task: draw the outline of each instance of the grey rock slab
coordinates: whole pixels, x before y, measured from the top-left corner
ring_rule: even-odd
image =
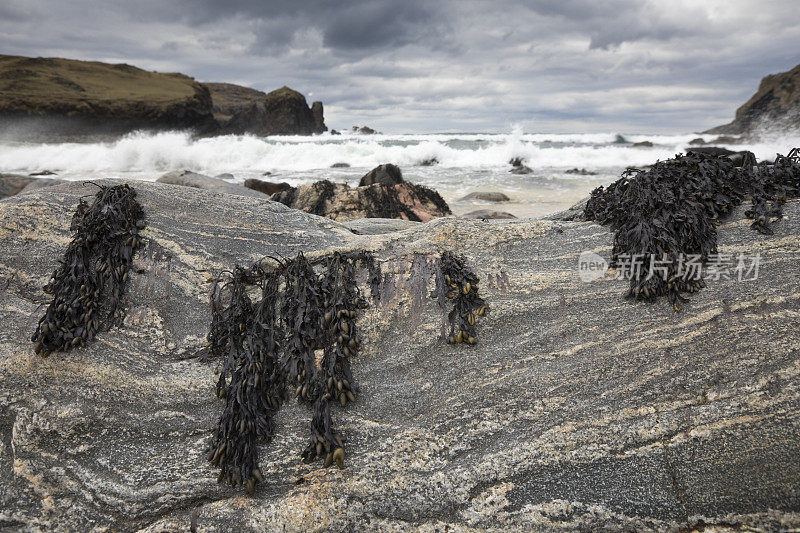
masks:
[[[148,245],[137,256],[125,322],[85,348],[42,358],[34,354],[30,337],[47,297],[41,290],[70,239],[69,222],[78,199],[93,189],[78,182],[59,185],[0,201],[0,504],[0,525],[12,529],[186,531],[194,513],[199,530],[384,530],[398,528],[477,530],[602,530],[673,531],[705,523],[770,530],[800,528],[800,314],[800,203],[791,201],[771,238],[750,230],[740,208],[719,229],[720,252],[762,255],[757,282],[713,281],[676,314],[667,301],[634,304],[622,297],[627,284],[610,276],[589,284],[579,281],[578,254],[589,249],[608,259],[613,234],[594,223],[539,220],[480,221],[445,217],[401,232],[358,236],[342,225],[267,201],[157,183],[133,182],[146,213]],[[380,304],[362,312],[358,320],[364,347],[351,363],[362,392],[354,404],[333,410],[334,422],[346,438],[345,470],[302,463],[299,456],[309,435],[310,411],[291,402],[278,414],[275,440],[259,449],[265,480],[252,497],[219,483],[205,453],[223,403],[214,397],[215,363],[192,357],[204,345],[210,319],[207,275],[269,255],[320,254],[359,248],[373,249],[385,273]],[[477,346],[450,346],[443,339],[447,311],[430,297],[435,259],[443,249],[462,253],[481,279],[480,290],[491,309],[479,322]]]

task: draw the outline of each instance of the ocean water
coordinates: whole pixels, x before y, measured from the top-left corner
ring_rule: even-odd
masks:
[[[296,185],[324,179],[356,185],[363,174],[383,162],[400,165],[406,180],[435,188],[446,199],[456,214],[487,208],[509,212],[519,217],[536,217],[565,209],[587,195],[597,186],[615,181],[626,167],[647,165],[685,151],[690,140],[701,137],[708,141],[717,136],[690,133],[678,135],[621,134],[628,143],[619,142],[618,133],[570,134],[541,134],[515,130],[506,134],[455,133],[414,135],[323,135],[311,137],[283,137],[229,136],[195,139],[187,132],[134,133],[113,142],[41,144],[0,142],[0,172],[27,174],[49,170],[62,179],[127,178],[154,180],[167,171],[186,169],[213,176],[225,173],[233,175],[232,183],[253,177]],[[759,159],[770,159],[800,144],[799,136],[768,139],[755,144],[726,146],[734,150],[751,149]],[[459,200],[464,196],[475,191],[499,191],[508,195],[512,201],[496,204]],[[535,172],[527,175],[510,174],[509,159],[520,156]],[[566,172],[575,168],[588,170],[594,175],[579,175]],[[634,147],[633,142],[652,141],[653,147]],[[334,163],[348,163],[350,168],[330,168]],[[422,167],[422,162],[434,158],[438,164]]]

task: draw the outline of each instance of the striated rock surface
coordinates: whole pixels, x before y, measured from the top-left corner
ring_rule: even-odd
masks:
[[[393,185],[383,185],[378,183],[368,186],[352,187],[343,183],[334,183],[327,180],[321,181],[276,193],[270,198],[290,207],[339,221],[345,221],[366,218],[392,218],[420,222],[427,222],[434,218],[452,214],[448,205],[437,191],[423,186],[406,182]]]
[[[160,183],[196,188],[219,193],[223,193],[255,197],[265,199],[269,196],[257,190],[240,185],[227,182],[222,179],[201,174],[186,170],[169,172],[159,177],[156,181]]]
[[[218,127],[212,115],[211,97],[208,89],[189,77],[181,74],[149,72],[126,64],[111,64],[55,58],[31,58],[16,56],[0,55],[0,135],[18,140],[36,141],[82,139],[120,135],[138,129],[156,130],[177,129],[192,129],[200,133],[211,133]]]
[[[737,530],[785,530],[800,527],[800,312],[800,243],[800,204],[792,200],[769,239],[749,229],[740,209],[718,229],[721,253],[762,254],[757,282],[712,281],[678,314],[667,303],[632,304],[622,298],[627,282],[609,279],[583,284],[577,274],[578,254],[589,249],[608,259],[613,235],[595,224],[554,221],[474,221],[450,218],[383,235],[356,235],[339,224],[268,201],[156,183],[133,182],[146,213],[148,244],[139,255],[130,282],[127,319],[88,347],[42,359],[34,355],[29,339],[46,298],[41,290],[71,237],[67,229],[79,198],[97,189],[76,181],[0,201],[0,522],[8,530],[186,531],[194,521],[199,531],[291,531],[420,529],[427,530],[607,530],[672,531],[718,524]],[[298,456],[309,434],[309,410],[290,403],[278,414],[276,440],[260,449],[265,481],[252,497],[216,482],[217,471],[206,461],[206,447],[223,404],[213,394],[215,364],[192,357],[204,344],[209,320],[207,275],[269,255],[319,254],[355,248],[373,249],[385,272],[381,303],[359,316],[365,346],[352,365],[362,391],[356,404],[332,413],[348,442],[345,470],[303,464]],[[430,297],[433,258],[448,248],[464,255],[481,279],[480,290],[492,309],[479,323],[476,347],[448,346],[442,335],[446,313]]]
[[[734,120],[728,124],[713,128],[703,133],[726,134],[756,134],[764,132],[800,129],[800,64],[789,71],[766,76],[761,80],[758,90],[747,102],[737,109]]]

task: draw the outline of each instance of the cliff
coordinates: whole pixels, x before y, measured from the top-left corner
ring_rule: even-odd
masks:
[[[798,314],[800,203],[791,200],[772,237],[749,230],[742,205],[718,227],[720,249],[727,254],[762,254],[758,281],[721,280],[708,284],[679,314],[666,302],[633,304],[621,297],[629,283],[607,277],[591,283],[580,282],[577,257],[586,249],[608,258],[614,235],[594,223],[547,220],[501,221],[443,219],[380,235],[355,235],[343,225],[269,201],[157,183],[131,182],[145,211],[147,245],[137,254],[129,283],[127,318],[87,347],[40,358],[29,341],[48,296],[41,291],[70,240],[70,220],[80,197],[96,193],[94,185],[73,182],[0,200],[0,323],[0,524],[10,530],[189,530],[287,531],[376,530],[674,531],[720,527],[735,530],[788,530],[800,527],[800,437],[800,334]],[[348,447],[344,470],[302,463],[299,454],[310,435],[308,408],[289,401],[276,417],[277,433],[271,443],[258,445],[264,480],[253,495],[217,482],[218,471],[206,457],[213,429],[226,402],[214,397],[217,363],[197,356],[205,345],[210,320],[208,276],[263,257],[293,257],[299,250],[310,256],[367,248],[383,267],[379,302],[356,314],[362,345],[351,369],[361,388],[356,403],[331,411]],[[477,346],[448,345],[443,332],[448,313],[430,295],[433,262],[444,249],[462,253],[480,278],[480,292],[491,308],[477,324]]]
[[[32,58],[2,55],[0,59],[0,135],[21,140],[37,140],[81,138],[119,135],[137,129],[159,130],[174,129],[192,129],[202,133],[214,132],[217,126],[212,114],[212,102],[209,90],[186,75],[174,73],[167,74],[146,71],[126,64],[111,64],[55,58]]]
[[[737,109],[734,119],[731,123],[713,128],[703,133],[726,134],[756,134],[773,131],[793,130],[800,129],[800,64],[789,71],[767,76],[763,78],[756,93],[743,105]]]

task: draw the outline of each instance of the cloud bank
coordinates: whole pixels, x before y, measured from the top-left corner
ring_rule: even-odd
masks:
[[[224,3],[213,0],[94,0],[6,0],[0,7],[0,53],[131,63],[150,70],[183,72],[203,81],[229,81],[268,91],[286,84],[326,104],[326,123],[337,129],[365,123],[387,132],[506,131],[515,123],[530,131],[576,131],[676,132],[702,130],[731,120],[735,109],[755,91],[761,76],[787,70],[800,63],[800,24],[794,0],[775,0],[767,3],[750,0],[535,0],[526,2],[465,0],[280,1],[232,0]]]

